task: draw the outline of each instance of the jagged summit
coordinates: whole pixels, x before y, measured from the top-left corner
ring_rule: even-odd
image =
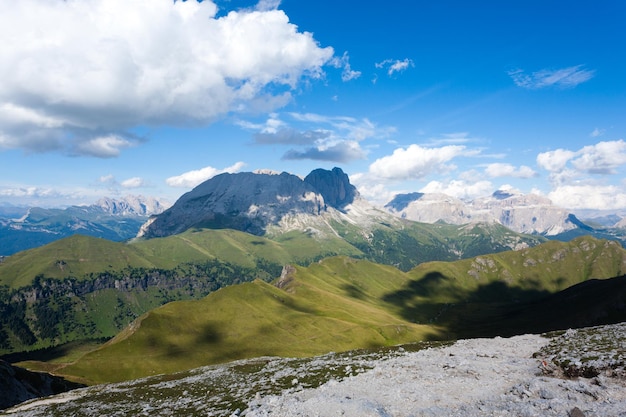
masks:
[[[359,194],[355,187],[350,183],[348,175],[343,172],[340,168],[335,167],[330,171],[322,169],[317,169],[313,171],[305,177],[304,182],[311,184],[324,198],[326,204],[332,207],[340,209],[347,205],[352,203]]]
[[[339,167],[329,171],[321,169],[314,170],[304,179],[285,172],[279,173],[264,171],[220,174],[204,182],[185,194],[168,210],[152,218],[144,225],[139,233],[138,237],[161,237],[179,233],[194,227],[219,228],[231,228],[258,235],[264,235],[268,226],[278,224],[285,218],[293,219],[308,216],[316,217],[330,210],[336,209],[340,210],[353,203],[358,196],[356,188],[350,184],[348,177]]]

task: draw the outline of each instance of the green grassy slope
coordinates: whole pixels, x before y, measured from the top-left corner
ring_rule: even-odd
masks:
[[[130,265],[137,267],[154,267],[154,264],[138,253],[134,247],[118,242],[114,242],[104,239],[78,235],[74,235],[35,249],[20,252],[5,259],[0,265],[0,285],[6,285],[12,288],[18,288],[30,284],[36,276],[41,275],[51,278],[75,277],[80,279],[90,272],[101,272],[111,270],[121,270]]]
[[[433,327],[416,325],[406,322],[393,313],[393,308],[382,300],[383,294],[399,289],[407,280],[405,273],[391,267],[341,257],[326,260],[309,268],[295,267],[278,283],[282,288],[259,281],[223,288],[201,300],[170,303],[148,313],[103,347],[86,355],[75,363],[58,372],[92,382],[118,381],[159,373],[167,373],[213,363],[218,363],[241,358],[270,355],[287,356],[308,356],[331,351],[344,351],[352,348],[390,345],[435,337],[437,332]]]
[[[362,256],[360,251],[338,237],[321,241],[300,232],[292,232],[281,237],[276,241],[233,230],[191,229],[185,233],[164,238],[141,240],[129,244],[80,235],[75,235],[38,248],[21,252],[6,258],[0,265],[0,285],[18,288],[30,284],[36,276],[42,275],[48,278],[62,279],[68,277],[83,279],[88,275],[108,271],[121,271],[129,267],[136,268],[151,268],[172,269],[183,263],[201,262],[207,259],[218,259],[222,261],[246,267],[257,267],[259,260],[282,265],[291,262],[309,262],[327,256],[337,255]]]
[[[552,294],[593,278],[612,278],[626,273],[626,252],[617,242],[596,240],[590,237],[582,237],[567,243],[559,242],[549,242],[530,249],[498,253],[450,263],[440,262],[425,263],[410,271],[411,281],[399,291],[388,294],[384,299],[401,307],[401,315],[410,322],[436,324],[447,330],[449,338],[515,334],[521,327],[532,328],[533,320],[522,323],[526,314],[517,314],[517,321],[512,321],[511,316],[528,304],[544,299]],[[542,319],[546,327],[551,327],[552,313],[546,312]],[[540,311],[546,311],[547,305]]]
[[[625,273],[626,252],[616,243],[586,237],[568,243],[549,242],[531,249],[487,255],[455,262],[431,262],[406,273],[394,267],[345,257],[328,258],[305,267],[290,265],[272,285],[259,280],[223,288],[200,300],[174,302],[155,309],[144,315],[106,344],[55,372],[89,383],[125,380],[158,373],[165,373],[242,358],[270,355],[287,356],[307,356],[327,352],[424,340],[442,340],[460,337],[507,335],[539,331],[584,323],[597,324],[626,317],[623,306],[624,280],[604,280]],[[591,278],[602,278],[601,285]]]

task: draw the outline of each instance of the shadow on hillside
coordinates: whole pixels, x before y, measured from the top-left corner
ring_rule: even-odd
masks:
[[[355,299],[362,300],[366,298],[366,294],[360,288],[355,285],[351,284],[346,284],[341,287],[341,288],[348,296]]]
[[[208,323],[203,326],[201,330],[198,334],[196,339],[198,344],[216,344],[220,343],[223,337],[220,333],[215,325],[211,323]]]
[[[65,357],[79,351],[89,351],[107,342],[111,338],[102,338],[100,339],[92,339],[75,341],[52,347],[44,348],[32,351],[18,352],[2,355],[0,356],[0,360],[5,360],[6,362],[13,363],[27,361],[37,361],[46,362]]]
[[[540,281],[525,281],[526,289],[508,285],[502,281],[488,283],[471,290],[461,288],[440,272],[431,272],[421,279],[411,281],[402,289],[386,295],[383,299],[397,308],[404,319],[415,323],[436,325],[443,329],[439,339],[448,339],[501,336],[505,337],[528,333],[542,333],[547,331],[614,323],[626,320],[626,276],[600,280],[589,280],[556,293],[551,293],[541,288]]]

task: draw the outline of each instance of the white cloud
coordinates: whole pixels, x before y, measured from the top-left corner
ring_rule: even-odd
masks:
[[[116,184],[116,180],[114,176],[115,175],[109,174],[108,175],[104,175],[100,177],[99,176],[98,182],[105,184]]]
[[[555,205],[572,209],[595,209],[600,210],[623,209],[626,205],[626,193],[623,188],[611,185],[584,184],[586,185],[564,185],[556,188],[547,195],[552,200]]]
[[[511,164],[507,163],[492,163],[485,168],[485,172],[489,177],[494,178],[503,177],[526,178],[531,178],[536,176],[537,174],[533,169],[527,166],[523,165],[517,168]]]
[[[342,58],[336,57],[331,60],[331,63],[334,67],[343,69],[341,77],[342,77],[342,81],[346,82],[360,77],[362,73],[359,71],[352,70],[349,60],[348,52],[344,52]]]
[[[551,172],[555,172],[562,171],[566,166],[569,161],[576,156],[576,152],[564,149],[556,149],[558,150],[550,151],[538,154],[536,159],[539,166],[544,169]]]
[[[462,180],[453,180],[446,183],[438,181],[432,181],[418,191],[425,193],[441,193],[461,199],[471,199],[491,194],[494,188],[493,184],[489,181],[483,180],[475,182],[469,182]]]
[[[415,179],[423,178],[432,173],[443,173],[455,169],[454,165],[450,164],[450,161],[457,157],[469,154],[465,146],[456,145],[452,145],[435,148],[426,148],[412,143],[408,148],[398,148],[390,155],[378,159],[371,164],[369,168],[369,172],[377,177],[390,180]]]
[[[622,139],[614,141],[603,141],[593,145],[585,146],[577,151],[573,151],[564,149],[559,149],[538,154],[537,158],[537,162],[539,166],[553,173],[557,174],[573,170],[578,173],[597,174],[616,174],[618,168],[626,164],[626,142]]]
[[[0,72],[1,146],[39,151],[58,149],[100,157],[116,156],[132,139],[121,133],[137,125],[208,123],[229,112],[268,111],[289,101],[292,91],[303,77],[319,78],[333,54],[332,47],[321,48],[309,32],[299,32],[282,10],[276,10],[279,0],[262,0],[254,9],[232,12],[217,18],[217,6],[212,1],[132,0],[53,1],[43,0],[21,0],[17,2],[0,2]],[[100,140],[113,135],[119,137],[117,142]]]
[[[21,204],[40,207],[60,207],[74,204],[78,205],[89,204],[101,197],[100,190],[95,188],[59,187],[20,185],[18,186],[0,186],[0,197],[6,197],[19,200]]]
[[[398,192],[391,190],[386,184],[374,182],[376,180],[366,173],[357,173],[350,175],[350,182],[355,186],[362,197],[373,204],[381,207],[391,201]]]
[[[402,60],[387,59],[381,62],[375,64],[375,67],[380,69],[387,68],[387,74],[391,77],[394,73],[403,72],[410,67],[414,67],[415,66],[412,60],[406,58]]]
[[[583,69],[582,65],[574,66],[556,70],[548,69],[543,69],[527,75],[522,69],[509,70],[508,74],[517,86],[528,89],[538,89],[555,86],[562,88],[572,88],[593,78],[595,71]]]
[[[595,174],[615,174],[618,167],[626,164],[626,142],[621,139],[616,141],[605,141],[592,145],[583,147],[578,153],[577,158],[572,161],[572,165],[578,170]]]
[[[210,166],[197,170],[193,170],[182,174],[178,176],[171,177],[166,179],[166,182],[169,186],[176,187],[192,188],[209,179],[219,174],[226,173],[234,173],[240,171],[246,164],[243,162],[238,162],[230,166],[223,169],[218,169]]]
[[[142,187],[145,185],[145,181],[140,177],[132,177],[121,182],[121,186],[124,188],[137,188]]]
[[[118,157],[122,149],[136,146],[136,142],[127,139],[117,134],[109,134],[109,135],[93,138],[83,141],[79,141],[72,150],[73,153],[98,157],[103,158]]]

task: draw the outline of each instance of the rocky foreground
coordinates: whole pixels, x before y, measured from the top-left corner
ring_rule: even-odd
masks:
[[[290,393],[286,395],[265,397],[252,402],[245,416],[467,416],[626,416],[626,389],[624,363],[626,326],[622,325],[600,331],[569,331],[551,341],[541,336],[527,335],[508,338],[461,340],[451,346],[408,353],[404,356],[381,362],[372,370],[339,382],[331,381],[317,388]],[[589,349],[596,342],[602,341],[601,352]]]
[[[378,351],[359,351],[307,359],[262,358],[194,370],[176,375],[160,376],[119,384],[91,387],[22,404],[4,412],[9,415],[32,416],[67,415],[86,416],[113,415],[192,415],[261,417],[266,416],[535,416],[591,417],[596,416],[626,416],[626,323],[567,331],[547,336],[527,335],[505,338],[463,340],[443,346],[409,346]]]

